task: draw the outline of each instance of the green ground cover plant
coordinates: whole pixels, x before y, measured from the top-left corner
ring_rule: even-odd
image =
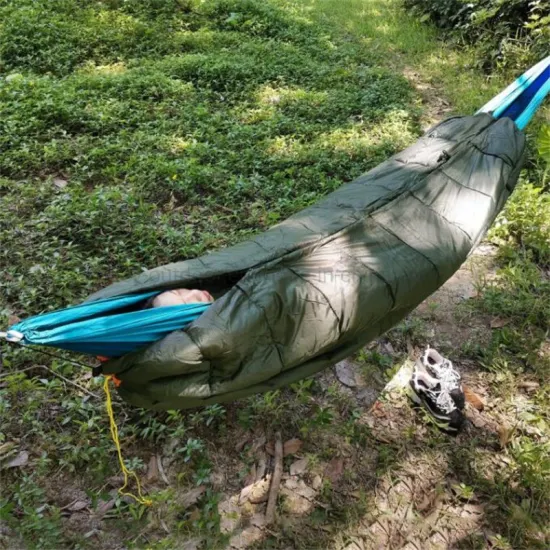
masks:
[[[548,55],[548,44],[550,40],[550,3],[546,0],[476,0],[472,1],[462,0],[405,0],[405,5],[425,21],[430,21],[463,44],[475,45],[479,66],[491,71],[496,65],[520,70],[525,64],[532,63]]]

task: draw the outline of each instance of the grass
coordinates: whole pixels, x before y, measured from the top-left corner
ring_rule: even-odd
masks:
[[[474,52],[458,52],[440,42],[433,30],[408,16],[394,0],[278,0],[54,1],[0,0],[0,327],[14,316],[25,316],[77,302],[104,285],[144,269],[240,241],[299,210],[413,142],[426,124],[449,113],[472,113],[508,81],[509,75],[484,76],[475,69]],[[456,444],[411,422],[396,440],[382,440],[363,419],[364,406],[328,373],[227,407],[215,406],[193,412],[154,413],[114,403],[127,462],[145,479],[152,456],[162,455],[171,485],[158,479],[147,482],[152,510],[118,496],[118,468],[101,394],[101,381],[62,359],[51,360],[26,349],[9,349],[0,378],[0,466],[27,451],[28,465],[1,469],[0,542],[12,548],[180,548],[184,540],[204,548],[226,547],[228,539],[218,507],[228,494],[238,493],[254,459],[250,441],[239,451],[234,445],[246,434],[271,436],[275,430],[303,439],[312,478],[338,455],[349,464],[340,486],[325,479],[311,513],[295,520],[280,509],[285,521],[257,547],[344,547],[379,508],[374,489],[387,475],[400,479],[400,469],[417,455],[442,460],[459,489],[448,490],[453,504],[480,500],[487,505],[484,523],[495,548],[546,548],[549,485],[550,391],[548,384],[549,225],[548,194],[542,188],[545,167],[532,148],[524,185],[517,191],[490,237],[499,247],[500,275],[484,285],[480,296],[461,317],[506,319],[506,326],[488,332],[486,345],[471,334],[456,360],[476,360],[495,400],[495,411],[518,424],[505,448],[493,453],[505,464],[493,479],[487,473],[488,450],[474,437]],[[379,388],[400,366],[410,344],[421,346],[433,337],[442,308],[434,301],[426,318],[414,315],[388,335],[394,354],[377,348],[362,351],[357,358],[364,376]],[[461,539],[464,548],[479,548],[480,527]],[[518,385],[526,378],[536,389],[525,398]],[[189,492],[203,485],[207,490],[189,505]],[[67,384],[55,374],[71,379],[98,398]],[[85,508],[74,511],[74,502],[85,502]]]

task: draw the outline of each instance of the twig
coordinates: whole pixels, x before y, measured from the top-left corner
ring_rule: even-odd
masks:
[[[160,523],[162,527],[165,531],[168,534],[172,533],[171,532],[167,525],[163,519],[162,520],[161,518]]]
[[[48,367],[44,365],[38,365],[38,367],[45,369],[53,375],[57,377],[67,383],[76,387],[82,391],[95,398],[99,399],[98,395],[91,391],[63,376],[57,373]]]
[[[266,517],[266,525],[273,523],[275,516],[275,512],[282,474],[283,472],[283,446],[281,432],[276,432],[275,451],[275,459],[274,470],[269,493],[265,519]]]
[[[163,480],[166,484],[166,485],[170,486],[170,483],[167,477],[163,466],[162,461],[160,454],[157,454],[157,464],[159,472]]]
[[[0,379],[7,377],[12,375],[21,373],[39,368],[44,369],[51,373],[54,376],[64,381],[64,382],[76,387],[82,391],[95,398],[99,399],[98,395],[91,391],[63,376],[44,365],[36,365],[14,372],[8,373],[0,375]]]
[[[9,372],[0,375],[0,379],[7,378],[5,377],[11,376],[33,370],[39,367],[40,366],[31,366],[33,367],[28,367],[24,369],[18,370],[15,372]]]

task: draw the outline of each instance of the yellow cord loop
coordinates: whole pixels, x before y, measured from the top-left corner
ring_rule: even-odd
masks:
[[[118,494],[125,496],[129,496],[139,503],[148,506],[152,505],[152,500],[144,497],[142,491],[140,481],[136,473],[128,469],[125,464],[122,455],[121,447],[119,439],[118,430],[114,417],[109,383],[112,379],[116,384],[116,379],[111,375],[106,375],[103,387],[106,395],[106,408],[109,419],[111,435],[116,448],[120,464],[124,477],[124,485],[118,489]],[[129,476],[132,476],[135,480],[137,488],[138,496],[124,491],[128,485]]]

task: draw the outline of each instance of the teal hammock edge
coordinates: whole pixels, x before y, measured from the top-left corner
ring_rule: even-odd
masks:
[[[531,120],[545,98],[550,92],[550,56],[548,56],[519,77],[505,89],[482,107],[477,113],[490,113],[496,118],[508,116],[514,120],[519,129],[523,130]]]
[[[158,294],[158,292],[149,292],[142,294],[116,297],[78,305],[61,310],[31,317],[13,326],[8,330],[8,334],[22,334],[22,345],[43,345],[86,354],[116,357],[135,351],[160,339],[168,333],[185,328],[190,323],[197,319],[212,304],[208,303],[185,304],[158,308],[141,309],[140,305],[145,304],[148,299]],[[119,312],[133,307],[140,308],[133,311]]]

